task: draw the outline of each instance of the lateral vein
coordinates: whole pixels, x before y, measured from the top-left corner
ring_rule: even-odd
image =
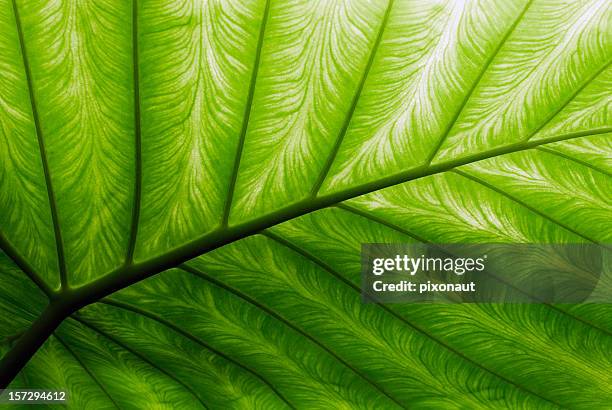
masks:
[[[100,303],[120,309],[126,310],[148,318],[175,332],[201,346],[254,376],[267,386],[276,395],[291,408],[295,408],[288,401],[271,383],[255,370],[244,365],[220,351],[214,348],[191,333],[183,329],[169,321],[151,312],[133,305],[110,299],[102,299]]]
[[[344,204],[338,204],[336,207],[373,222],[387,227],[395,231],[408,236],[420,242],[432,244],[432,242],[406,229],[389,222],[382,218],[376,217],[365,212],[350,205]],[[553,310],[560,312],[560,313],[597,330],[602,332],[607,335],[612,336],[612,332],[578,316],[575,315],[550,303],[540,302]],[[505,281],[501,278],[495,275],[491,274],[494,278],[533,299],[537,301],[537,299],[523,290]]]
[[[383,37],[384,31],[388,23],[391,10],[393,6],[394,0],[389,0],[376,38],[371,50],[367,63],[355,93],[350,107],[343,124],[330,153],[327,158],[326,162],[311,190],[311,197],[316,197],[321,187],[330,171],[333,164],[337,156],[359,101],[366,81]]]
[[[270,0],[266,0],[264,12],[261,24],[253,68],[245,108],[241,131],[239,137],[233,168],[228,187],[228,192],[223,212],[221,227],[227,227],[229,222],[229,216],[232,205],[241,160],[252,109],[254,95],[258,74],[266,27],[269,18],[270,8]]]
[[[560,404],[550,399],[546,398],[522,385],[517,383],[473,360],[458,350],[454,348],[419,326],[400,315],[385,305],[377,304],[378,307],[419,333],[463,360],[469,363],[516,388],[525,392],[542,400],[556,405],[562,407]],[[326,263],[302,248],[279,236],[268,231],[263,234],[276,241],[299,255],[315,264],[336,278],[347,284],[353,290],[361,294],[361,290],[353,283],[344,278],[343,276]]]
[[[50,288],[48,284],[40,277],[36,271],[30,264],[17,250],[8,240],[2,232],[0,232],[0,248],[28,277],[49,299],[53,299],[57,293]]]
[[[124,350],[128,352],[157,371],[178,384],[186,390],[206,409],[208,408],[206,405],[193,389],[176,377],[127,345],[121,341],[76,314],[70,316],[71,319],[92,330]]]
[[[524,140],[529,141],[540,131],[546,126],[566,107],[575,99],[578,94],[582,91],[595,79],[604,71],[610,66],[612,60],[609,61],[592,74],[585,79],[563,103],[547,116],[547,118]]]
[[[509,199],[509,200],[534,213],[540,217],[589,242],[605,247],[606,246],[566,225],[537,209],[520,200],[514,196],[491,184],[467,172],[458,169],[454,169],[449,172],[451,172],[474,182]]]
[[[329,354],[340,363],[379,392],[387,397],[392,401],[402,408],[406,407],[400,403],[386,392],[374,382],[355,368],[341,358],[334,352],[309,334],[298,327],[282,316],[256,300],[236,289],[224,283],[213,278],[199,270],[183,264],[180,269],[193,275],[201,279],[209,282],[231,293],[272,317],[279,321],[302,336],[306,338]],[[267,236],[265,232],[262,234]]]
[[[141,125],[140,102],[139,68],[138,27],[138,0],[133,0],[132,15],[132,50],[133,56],[132,60],[133,64],[134,119],[135,155],[135,177],[134,194],[130,234],[125,262],[126,265],[133,263],[134,254],[136,243],[139,224],[142,192],[142,144]]]
[[[571,161],[582,166],[587,167],[598,173],[602,174],[609,177],[612,177],[611,173],[605,170],[595,166],[587,162],[566,154],[546,147],[537,147],[536,149],[543,152]]]
[[[439,140],[429,156],[426,163],[428,168],[430,166],[435,157],[450,134],[450,132],[462,113],[475,90],[480,83],[484,75],[488,70],[493,61],[516,28],[524,16],[534,0],[529,0],[521,12],[513,23],[509,28],[492,54],[486,61],[471,87],[466,94],[463,100],[444,131],[442,136]]]
[[[88,375],[93,381],[107,397],[115,407],[115,408],[120,409],[118,405],[107,390],[98,379],[89,369],[85,364],[78,356],[58,334],[55,331],[53,334],[58,341]]]
[[[43,137],[35,96],[31,73],[19,12],[17,7],[16,0],[12,0],[12,5],[15,18],[24,69],[25,74],[28,86],[28,90],[32,113],[34,123],[38,142],[48,198],[56,245],[56,249],[60,279],[62,289],[66,289],[68,285],[67,271],[63,244],[56,201],[51,179],[46,150]]]

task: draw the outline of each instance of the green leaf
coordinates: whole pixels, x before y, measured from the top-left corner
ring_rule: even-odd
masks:
[[[458,2],[386,1],[133,1],[108,0],[93,2],[0,0],[0,299],[0,380],[14,388],[67,390],[70,408],[606,408],[612,400],[612,305],[363,304],[360,294],[361,243],[593,243],[608,247],[612,237],[612,164],[610,3],[602,0],[563,2],[555,0]]]

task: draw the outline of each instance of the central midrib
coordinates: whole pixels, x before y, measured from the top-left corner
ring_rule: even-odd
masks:
[[[95,281],[78,288],[72,289],[65,293],[65,297],[71,299],[77,309],[85,306],[128,286],[215,249],[292,219],[368,193],[420,178],[448,171],[457,167],[490,158],[534,148],[543,145],[588,136],[612,132],[612,126],[600,129],[571,133],[539,140],[522,142],[427,167],[420,167],[395,174],[381,179],[333,193],[295,203],[276,211],[237,225],[219,229],[206,234],[166,253],[143,261],[118,268]]]

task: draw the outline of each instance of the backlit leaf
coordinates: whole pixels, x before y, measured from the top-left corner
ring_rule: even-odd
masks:
[[[361,243],[593,243],[608,247],[612,237],[612,127],[610,116],[611,5],[603,0],[465,1],[371,0],[165,0],[137,1],[0,0],[0,346],[2,378],[14,388],[66,390],[69,408],[457,408],[607,408],[612,401],[612,305],[490,304],[365,304],[360,295]],[[46,318],[57,320],[58,327],[43,333]],[[31,360],[19,347],[36,343]]]

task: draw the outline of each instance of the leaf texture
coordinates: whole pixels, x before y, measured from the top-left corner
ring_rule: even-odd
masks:
[[[0,201],[1,207],[0,220],[2,228],[2,241],[15,248],[35,266],[41,276],[53,287],[59,287],[59,276],[55,240],[47,190],[44,168],[30,101],[27,78],[23,65],[23,50],[20,46],[18,31],[12,5],[9,0],[3,0],[0,15],[0,44],[3,51],[0,55],[0,65],[2,72],[0,79],[0,139],[2,158],[0,165]]]
[[[262,53],[261,67],[259,71],[236,186],[236,192],[230,222],[235,223],[256,215],[268,212],[309,197],[321,172],[348,115],[360,82],[367,73],[370,55],[377,51],[372,49],[379,31],[384,30],[384,1],[331,2],[327,1],[298,2],[292,1],[272,6]]]
[[[609,4],[604,1],[575,2],[567,7],[560,7],[553,1],[541,1],[533,4],[505,43],[474,91],[435,157],[434,162],[467,155],[477,150],[529,139],[546,122],[573,99],[575,94],[597,77],[608,65],[611,51],[609,37]],[[537,104],[538,110],[529,109]]]
[[[430,156],[472,87],[490,58],[516,20],[520,18],[524,5],[519,2],[488,1],[484,2],[398,2],[393,9],[375,62],[349,127],[340,147],[329,177],[323,185],[323,192],[333,191],[427,164]]]
[[[612,237],[610,82],[610,3],[603,1],[377,1],[173,0],[88,2],[0,0],[0,283],[0,353],[5,359],[47,308],[77,294],[88,301],[63,320],[12,383],[10,387],[68,390],[70,408],[525,408],[606,409],[612,400],[612,305],[364,304],[359,293],[361,243],[594,243],[608,246]],[[109,283],[116,284],[112,292],[97,292]]]
[[[244,87],[251,79],[264,7],[263,2],[222,1],[200,2],[160,1],[140,3],[139,19],[140,105],[142,116],[142,207],[136,259],[143,259],[169,250],[221,225],[233,170],[233,161],[239,142],[247,100]]]
[[[45,148],[54,195],[51,199],[57,212],[57,228],[61,233],[61,245],[60,269],[65,270],[71,284],[78,285],[89,281],[122,264],[128,236],[133,185],[125,182],[134,180],[134,137],[132,103],[132,70],[130,16],[129,3],[109,0],[95,3],[79,3],[47,1],[40,4],[16,1],[23,30],[23,39],[28,59],[33,101],[40,124],[38,131]]]
[[[571,133],[600,128],[604,128],[610,123],[610,119],[612,107],[612,98],[608,90],[612,87],[612,67],[608,66],[589,83],[546,125],[532,138],[536,140],[548,136]]]

